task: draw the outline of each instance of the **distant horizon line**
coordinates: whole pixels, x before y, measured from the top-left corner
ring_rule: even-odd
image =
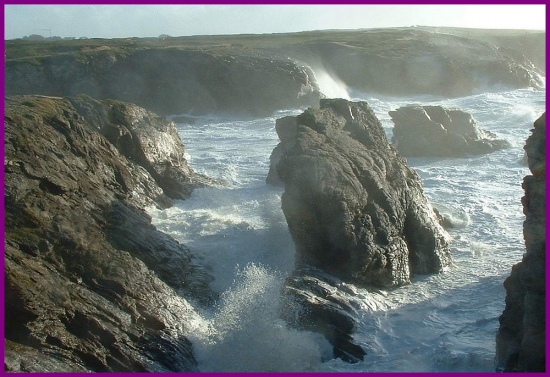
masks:
[[[235,36],[255,35],[259,36],[264,35],[295,34],[313,32],[347,32],[367,30],[400,29],[422,28],[437,29],[461,29],[474,30],[497,31],[516,31],[539,32],[546,32],[546,29],[512,28],[485,28],[477,27],[455,26],[439,26],[417,25],[412,25],[410,26],[394,26],[367,28],[345,29],[336,28],[303,30],[299,31],[277,32],[253,33],[234,33],[212,34],[171,35],[168,33],[162,33],[157,36],[140,36],[113,37],[67,36],[63,37],[58,35],[50,36],[44,36],[40,34],[34,33],[20,37],[4,38],[5,41],[12,40],[24,39],[34,35],[39,36],[45,39],[56,39],[54,38],[83,40],[88,39],[135,39],[158,38],[165,36],[172,38],[199,37]],[[42,30],[52,30],[46,28]]]

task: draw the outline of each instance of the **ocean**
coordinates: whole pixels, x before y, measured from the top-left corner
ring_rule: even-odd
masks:
[[[291,329],[278,317],[280,291],[284,279],[294,268],[294,246],[279,202],[284,188],[265,185],[265,181],[269,168],[269,157],[278,140],[274,127],[276,118],[302,113],[300,109],[283,110],[265,118],[246,118],[215,116],[196,117],[194,124],[177,124],[190,166],[198,172],[227,181],[227,186],[197,189],[188,200],[175,202],[175,206],[164,210],[147,208],[154,225],[187,246],[201,263],[209,268],[215,278],[210,287],[221,295],[215,305],[207,308],[196,306],[197,319],[189,330],[201,371],[431,372],[494,372],[495,338],[505,301],[504,281],[524,253],[521,181],[529,172],[524,160],[523,147],[535,120],[545,111],[545,91],[495,89],[460,98],[447,99],[430,96],[400,98],[352,92],[328,76],[323,76],[322,90],[327,96],[366,101],[380,120],[390,140],[393,124],[388,112],[408,104],[435,105],[461,109],[473,115],[479,126],[510,142],[510,148],[485,155],[467,158],[408,158],[408,163],[421,177],[425,194],[434,207],[451,220],[454,227],[448,230],[451,236],[452,265],[440,274],[415,276],[411,284],[394,290],[370,292],[351,285],[350,293],[362,299],[364,304],[358,315],[354,338],[367,352],[364,361],[353,364],[330,358],[331,348],[323,337],[315,333]]]

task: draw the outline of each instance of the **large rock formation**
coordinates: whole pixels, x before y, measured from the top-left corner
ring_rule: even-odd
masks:
[[[278,109],[292,108],[317,103],[319,94],[315,83],[310,80],[311,74],[307,69],[285,58],[239,47],[220,46],[200,48],[183,47],[165,48],[135,47],[121,42],[117,45],[88,47],[86,42],[82,42],[82,49],[61,54],[54,50],[48,55],[6,60],[5,69],[5,94],[38,94],[54,96],[74,96],[82,93],[98,99],[116,99],[137,104],[162,115],[189,113],[197,114],[214,113],[239,113],[249,115],[267,115]]]
[[[70,99],[23,96],[6,98],[5,103],[5,352],[4,369],[10,371],[193,371],[197,369],[190,342],[186,338],[195,314],[187,298],[205,303],[213,298],[208,286],[211,278],[193,259],[187,248],[154,228],[142,207],[147,205],[168,206],[172,201],[162,187],[160,166],[180,172],[169,177],[189,175],[182,184],[187,190],[193,175],[183,159],[181,143],[171,124],[135,106],[118,102],[98,102],[85,98]]]
[[[380,123],[366,103],[337,100],[321,100],[319,109],[308,109],[298,116],[277,119],[276,130],[281,141],[272,154],[268,183],[284,185],[285,191],[282,196],[282,208],[296,246],[296,271],[285,281],[284,294],[292,309],[283,314],[287,322],[296,327],[320,332],[334,346],[334,356],[350,362],[363,360],[366,351],[351,338],[357,319],[356,310],[362,306],[363,298],[354,297],[344,283],[352,283],[364,286],[393,287],[409,283],[411,274],[437,273],[449,264],[448,235],[439,223],[439,219],[423,194],[420,179],[416,173],[407,167],[406,162],[388,142]]]
[[[504,311],[499,319],[500,325],[496,339],[496,357],[497,369],[501,371],[534,372],[542,372],[546,371],[545,359],[546,351],[545,325],[546,321],[545,311],[546,307],[546,256],[545,221],[546,211],[545,168],[546,164],[545,153],[545,113],[535,122],[532,134],[528,139],[524,148],[527,154],[529,167],[532,174],[525,177],[522,185],[525,191],[522,201],[526,218],[523,227],[526,251],[521,262],[512,267],[511,275],[505,280],[504,285],[506,289],[506,305]]]
[[[479,128],[471,115],[460,110],[447,109],[440,106],[406,106],[389,112],[394,124],[392,141],[396,146],[401,155],[409,157],[431,156],[442,157],[464,157],[470,155],[476,155],[488,153],[511,146],[506,140],[497,139],[496,135]]]
[[[411,274],[439,273],[450,261],[448,242],[449,238],[423,193],[420,178],[413,170],[407,167],[406,162],[388,142],[380,123],[366,103],[341,100],[321,100],[320,109],[308,109],[298,116],[278,119],[276,128],[281,140],[274,153],[272,168],[286,187],[282,199],[282,208],[296,246],[297,264],[317,267],[343,280],[361,285],[393,287],[409,283]]]

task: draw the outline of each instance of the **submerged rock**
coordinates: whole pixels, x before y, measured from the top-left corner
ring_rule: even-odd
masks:
[[[394,124],[392,141],[402,156],[413,157],[427,156],[448,157],[464,157],[468,155],[475,155],[488,153],[511,146],[507,141],[498,139],[494,134],[479,128],[471,115],[460,110],[453,110],[438,106],[407,106],[389,112]]]
[[[308,109],[298,116],[277,120],[277,131],[282,140],[274,152],[278,157],[272,160],[270,176],[284,183],[285,191],[282,197],[282,208],[296,246],[296,261],[298,266],[308,265],[319,268],[345,281],[367,286],[394,287],[409,283],[411,274],[437,273],[450,263],[449,236],[439,223],[436,215],[423,193],[420,178],[413,170],[407,167],[406,162],[388,142],[379,121],[365,102],[349,102],[345,100],[321,100],[319,109]]]
[[[188,299],[206,303],[213,298],[208,285],[212,278],[194,260],[188,249],[170,237],[156,230],[142,207],[147,205],[168,206],[171,201],[149,170],[156,169],[155,162],[193,176],[181,156],[171,154],[182,150],[181,141],[170,131],[171,125],[130,104],[91,101],[85,98],[69,99],[34,96],[5,98],[5,257],[5,371],[197,371],[197,366],[190,343],[187,338],[195,313]],[[173,148],[162,151],[149,144],[143,147],[142,131],[157,138],[157,148],[166,146],[168,140]]]
[[[506,289],[506,306],[499,319],[500,325],[496,339],[496,360],[497,370],[511,372],[546,372],[545,358],[546,352],[545,334],[546,284],[546,237],[545,168],[546,164],[545,149],[545,113],[534,124],[534,129],[524,148],[528,157],[528,163],[531,174],[525,177],[522,185],[525,191],[522,202],[526,218],[523,225],[523,229],[526,251],[521,262],[512,267],[511,275],[505,280],[504,285]]]

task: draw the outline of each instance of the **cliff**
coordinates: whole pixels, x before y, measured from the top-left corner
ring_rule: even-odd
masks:
[[[268,115],[276,110],[310,105],[318,101],[319,94],[315,83],[311,81],[311,73],[305,68],[283,57],[258,52],[241,47],[224,46],[191,48],[181,46],[168,48],[155,47],[141,48],[116,45],[103,45],[88,47],[85,43],[81,48],[64,53],[49,52],[44,56],[34,56],[7,60],[5,67],[5,94],[38,94],[54,96],[71,96],[85,94],[97,99],[116,99],[133,103],[163,115],[186,113],[196,114],[215,113],[236,113],[255,116]]]
[[[302,43],[289,44],[275,50],[312,67],[327,72],[341,81],[350,89],[364,92],[400,96],[427,94],[449,97],[455,97],[508,88],[545,87],[541,75],[545,76],[544,58],[540,51],[545,51],[544,34],[525,33],[507,34],[505,30],[500,34],[493,31],[470,30],[447,28],[413,28],[370,29],[344,32],[309,32]]]
[[[183,159],[183,146],[173,124],[137,106],[116,101],[99,102],[86,97],[65,99],[37,96],[17,96],[5,98],[5,260],[5,371],[196,371],[197,367],[190,342],[186,339],[195,313],[188,300],[206,303],[213,298],[208,285],[212,278],[195,261],[187,248],[154,228],[143,207],[147,205],[167,206],[171,204],[170,191],[162,188],[168,179],[170,188],[178,187],[189,194],[195,175]],[[205,177],[197,177],[201,184],[209,183]]]
[[[97,99],[112,98],[134,103],[163,115],[218,113],[238,113],[246,115],[269,115],[276,110],[317,105],[320,95],[317,79],[313,72],[320,76],[325,73],[342,82],[350,90],[400,96],[429,94],[449,97],[467,95],[481,91],[545,86],[540,76],[545,74],[545,40],[543,32],[414,27],[409,28],[373,29],[338,31],[318,31],[283,34],[202,36],[157,38],[99,39],[37,42],[20,40],[5,41],[5,94],[37,94],[59,96],[72,96],[83,93]]]
[[[545,334],[546,284],[546,252],[545,225],[546,207],[545,198],[546,194],[545,185],[545,113],[535,122],[532,134],[528,139],[524,148],[528,158],[528,163],[531,174],[524,178],[522,187],[525,191],[525,196],[521,199],[526,217],[523,228],[526,250],[521,262],[512,267],[511,275],[505,280],[504,285],[506,289],[506,306],[499,320],[500,325],[496,339],[496,356],[497,370],[509,372],[546,372],[545,358],[546,352]]]

